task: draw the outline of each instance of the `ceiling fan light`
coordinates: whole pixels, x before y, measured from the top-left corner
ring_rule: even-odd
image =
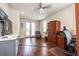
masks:
[[[41,13],[43,10],[41,7],[40,9]]]
[[[39,14],[44,14],[45,13],[43,9],[41,7],[39,11],[41,13]]]

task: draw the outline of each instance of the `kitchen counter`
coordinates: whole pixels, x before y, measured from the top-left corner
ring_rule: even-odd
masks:
[[[15,35],[11,34],[13,35],[7,35],[0,37],[0,56],[16,56],[17,55],[19,42],[18,37],[19,36]]]
[[[11,40],[15,40],[19,37],[17,35],[12,34],[10,35],[1,36],[0,38],[0,41],[4,41]]]

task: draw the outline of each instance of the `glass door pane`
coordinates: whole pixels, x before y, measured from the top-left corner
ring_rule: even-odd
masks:
[[[31,36],[35,36],[35,22],[31,22]]]
[[[30,22],[26,22],[26,37],[30,37]]]

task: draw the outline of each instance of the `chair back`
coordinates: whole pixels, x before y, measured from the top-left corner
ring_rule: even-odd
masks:
[[[67,41],[66,45],[69,45],[71,42],[72,36],[69,30],[64,30],[64,33],[66,37],[66,41]]]

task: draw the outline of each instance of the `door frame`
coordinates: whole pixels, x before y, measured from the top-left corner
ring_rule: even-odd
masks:
[[[77,51],[77,56],[79,56],[79,3],[75,3],[75,14],[76,20],[75,18],[76,24],[76,33],[77,37],[76,42],[77,46],[76,51],[77,49],[76,53]]]

